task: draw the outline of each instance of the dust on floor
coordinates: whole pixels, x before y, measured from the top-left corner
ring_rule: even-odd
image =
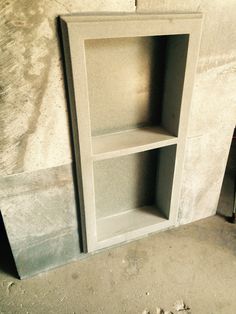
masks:
[[[128,313],[134,314],[151,313],[175,313],[186,314],[188,310],[193,314],[236,314],[236,225],[228,224],[223,217],[216,216],[210,218],[141,239],[117,248],[111,249],[27,280],[18,280],[5,270],[0,270],[0,313],[39,314],[61,313],[68,314],[101,313],[105,314]],[[187,307],[182,311],[177,311],[176,305],[177,300],[182,300]]]

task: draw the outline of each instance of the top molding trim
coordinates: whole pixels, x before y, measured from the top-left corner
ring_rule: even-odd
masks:
[[[202,19],[203,15],[202,13],[198,13],[194,12],[190,13],[177,13],[173,14],[173,13],[168,14],[162,13],[154,14],[143,12],[145,13],[112,13],[108,12],[106,13],[101,14],[95,13],[86,13],[62,15],[60,17],[63,21],[69,24],[70,23],[96,22],[110,21],[133,20],[137,21],[140,20],[150,20],[148,19],[154,20],[152,19],[159,20],[170,20],[170,21],[174,19]]]
[[[108,13],[104,14],[83,14],[65,15],[61,16],[61,23],[66,25],[72,41],[74,39],[78,40],[110,38],[127,37],[152,36],[182,34],[189,34],[192,36],[199,32],[200,26],[202,22],[202,13],[193,13],[163,14],[138,13],[128,14],[113,14]]]

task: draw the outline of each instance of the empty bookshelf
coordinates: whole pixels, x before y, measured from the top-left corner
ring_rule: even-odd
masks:
[[[61,17],[64,50],[75,156],[82,227],[84,251],[89,252],[134,239],[156,231],[167,229],[176,225],[178,210],[190,104],[201,33],[201,14],[173,14],[169,15],[135,14],[120,15],[112,14],[97,15],[69,15]]]

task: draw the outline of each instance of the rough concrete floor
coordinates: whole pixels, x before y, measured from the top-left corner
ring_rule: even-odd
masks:
[[[216,216],[174,230],[166,231],[90,257],[27,280],[19,281],[11,275],[2,270],[0,274],[0,313],[67,313],[148,313],[157,313],[155,307],[163,308],[174,312],[173,304],[182,298],[193,314],[205,314],[236,313],[236,226],[228,224],[222,217]],[[181,310],[180,314],[189,312]]]

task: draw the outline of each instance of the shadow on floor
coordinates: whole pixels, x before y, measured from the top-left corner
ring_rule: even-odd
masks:
[[[10,275],[16,278],[19,278],[14,260],[10,246],[6,232],[2,216],[0,211],[0,272],[9,274]]]
[[[232,217],[232,214],[234,203],[235,179],[236,177],[236,140],[232,141],[227,164],[223,182],[220,195],[218,206],[217,213],[220,216],[224,216],[227,221],[229,221],[229,218]]]

